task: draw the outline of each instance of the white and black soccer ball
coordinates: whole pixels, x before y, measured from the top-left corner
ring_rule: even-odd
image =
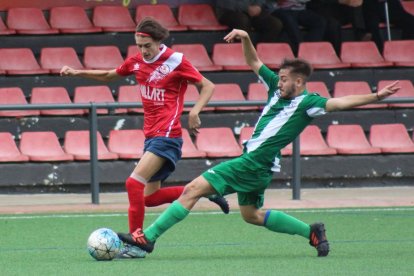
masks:
[[[89,237],[87,243],[87,248],[90,255],[95,259],[99,261],[106,261],[111,260],[119,253],[121,246],[121,242],[117,234],[112,230],[108,228],[101,228],[92,232]]]

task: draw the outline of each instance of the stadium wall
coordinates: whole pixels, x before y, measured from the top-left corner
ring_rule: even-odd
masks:
[[[414,154],[391,154],[389,155],[364,155],[319,157],[301,157],[302,176],[301,180],[303,188],[318,187],[343,187],[392,186],[413,185],[414,175],[412,168],[414,161]],[[90,169],[89,162],[43,163],[31,163],[20,164],[1,164],[0,193],[49,192],[90,192]],[[98,173],[101,192],[115,191],[125,191],[124,184],[125,179],[136,165],[136,161],[116,161],[100,161]],[[179,162],[177,169],[168,179],[165,185],[183,185],[214,165],[228,159],[184,159]],[[271,188],[289,188],[292,184],[292,157],[284,157],[282,161],[282,172],[274,174],[273,180],[271,184]]]

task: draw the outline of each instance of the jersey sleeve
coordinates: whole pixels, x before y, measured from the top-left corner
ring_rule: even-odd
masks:
[[[203,75],[187,60],[185,56],[184,55],[182,61],[180,65],[180,70],[181,76],[189,82],[193,83],[197,83],[202,81],[203,77]]]
[[[265,65],[262,65],[259,70],[259,75],[258,73],[259,78],[265,86],[268,92],[268,97],[274,94],[272,93],[277,89],[277,85],[279,80],[279,76],[276,74],[270,69]]]
[[[313,118],[324,115],[327,113],[325,109],[327,100],[329,99],[323,97],[316,93],[311,93],[313,94],[310,94],[306,97],[307,101],[307,103],[306,101],[307,107],[306,112],[308,116]]]
[[[119,75],[123,76],[127,76],[133,74],[133,57],[129,57],[131,58],[126,59],[123,64],[122,64],[116,69],[116,73]]]

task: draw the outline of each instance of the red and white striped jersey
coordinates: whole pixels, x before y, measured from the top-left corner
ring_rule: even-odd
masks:
[[[201,81],[203,77],[197,69],[184,57],[182,53],[175,52],[166,46],[161,44],[160,53],[151,60],[144,60],[140,53],[125,60],[123,64],[116,69],[117,74],[124,76],[135,74],[139,91],[141,95],[144,111],[144,133],[147,138],[156,137],[181,137],[181,123],[180,118],[182,113],[184,100],[184,94],[187,88],[188,82],[195,83]]]

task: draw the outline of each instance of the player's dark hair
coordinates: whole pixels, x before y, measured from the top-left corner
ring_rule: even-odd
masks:
[[[157,21],[154,18],[150,17],[146,17],[141,20],[141,21],[136,28],[136,32],[139,33],[148,34],[153,40],[158,41],[162,41],[169,37],[169,31]]]
[[[312,73],[313,69],[309,62],[305,60],[297,58],[293,58],[295,59],[284,59],[281,64],[280,69],[289,69],[292,74],[297,74],[301,75],[305,78],[305,82],[307,80]]]

